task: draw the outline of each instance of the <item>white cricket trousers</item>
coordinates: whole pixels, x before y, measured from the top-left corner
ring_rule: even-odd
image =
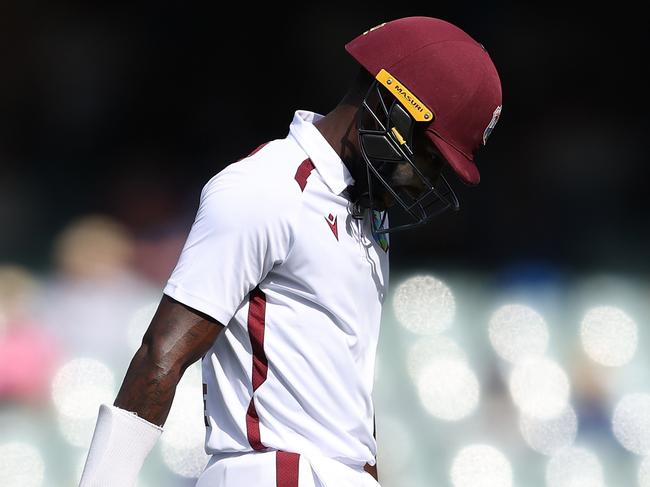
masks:
[[[308,458],[304,455],[282,451],[271,450],[260,452],[234,453],[223,453],[213,455],[196,483],[196,487],[380,487],[376,480],[361,467],[356,468],[322,456]]]

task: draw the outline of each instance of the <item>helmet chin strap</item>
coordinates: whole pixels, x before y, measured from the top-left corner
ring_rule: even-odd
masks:
[[[360,153],[366,166],[367,187],[353,190],[351,214],[356,218],[363,218],[366,208],[384,212],[379,227],[375,228],[375,218],[370,219],[373,223],[373,232],[380,234],[410,228],[426,223],[435,216],[448,209],[457,210],[459,206],[457,197],[441,173],[437,181],[433,183],[421,172],[414,162],[413,141],[415,121],[405,108],[389,93],[375,80],[371,85],[357,113],[357,128]],[[413,222],[392,227],[383,228],[386,216],[386,209],[383,202],[376,200],[377,193],[375,185],[377,181],[394,199],[397,207],[403,209]],[[413,196],[393,187],[389,181],[395,170],[403,164],[411,165],[411,171],[420,179],[424,189],[419,195]]]

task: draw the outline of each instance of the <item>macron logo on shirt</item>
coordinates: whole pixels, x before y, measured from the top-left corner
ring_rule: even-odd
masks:
[[[325,218],[329,226],[337,240],[338,241],[337,220],[337,216],[335,217],[330,213],[327,218],[326,216]]]

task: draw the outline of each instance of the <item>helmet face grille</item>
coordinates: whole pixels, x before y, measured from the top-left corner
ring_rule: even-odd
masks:
[[[407,223],[383,228],[375,228],[373,218],[373,232],[380,234],[414,227],[426,223],[434,217],[447,210],[459,210],[459,204],[456,195],[441,172],[435,181],[430,181],[415,164],[413,140],[416,122],[408,111],[376,80],[370,86],[357,115],[357,127],[360,151],[366,165],[368,192],[359,197],[357,205],[375,209],[382,208],[382,204],[377,200],[377,183],[394,198],[397,208],[407,216]],[[413,194],[391,184],[391,177],[400,164],[408,164],[420,180],[424,189],[418,194]],[[437,161],[444,166],[443,161]]]

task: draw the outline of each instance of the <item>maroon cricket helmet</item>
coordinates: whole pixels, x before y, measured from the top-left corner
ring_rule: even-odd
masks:
[[[474,162],[474,155],[481,145],[485,144],[500,115],[502,102],[501,84],[496,68],[484,47],[461,29],[448,22],[439,19],[419,16],[403,18],[382,24],[360,35],[345,45],[346,50],[368,71],[375,77],[385,72],[400,83],[432,113],[433,121],[426,126],[425,132],[460,178],[467,184],[476,185],[480,180],[480,174]],[[406,100],[398,98],[404,105]]]

